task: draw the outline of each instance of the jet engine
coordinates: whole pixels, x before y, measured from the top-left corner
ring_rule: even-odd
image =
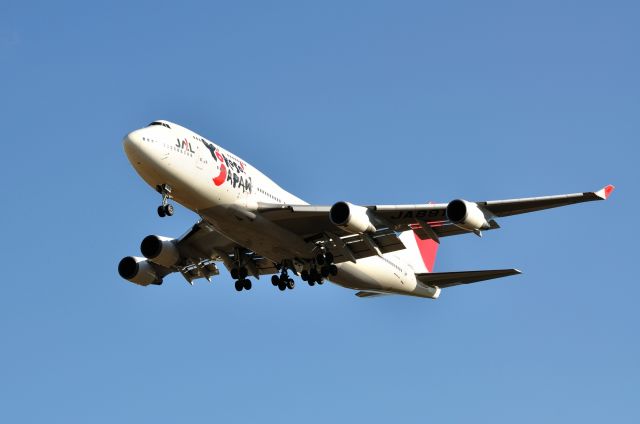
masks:
[[[446,214],[449,221],[450,221],[459,227],[469,231],[478,231],[484,229],[490,228],[490,226],[486,219],[485,215],[482,210],[478,207],[476,203],[466,201],[461,199],[457,199],[452,201],[447,205]]]
[[[142,254],[151,261],[157,264],[167,267],[171,267],[177,264],[180,259],[180,254],[175,244],[174,239],[166,237],[154,235],[149,235],[143,239],[140,249]]]
[[[330,210],[330,219],[333,224],[349,232],[356,234],[367,232],[375,232],[376,230],[369,217],[368,209],[364,207],[351,204],[351,203],[340,201],[333,205]]]
[[[119,275],[123,278],[129,281],[142,286],[146,286],[150,284],[154,284],[158,285],[162,283],[162,279],[159,278],[154,268],[146,258],[129,256],[121,260],[118,266]]]

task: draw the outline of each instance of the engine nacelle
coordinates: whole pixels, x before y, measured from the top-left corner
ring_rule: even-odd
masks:
[[[368,209],[364,207],[351,204],[351,203],[340,201],[333,205],[330,210],[330,219],[333,224],[349,232],[356,234],[367,232],[375,232],[376,228],[371,221],[368,214]]]
[[[459,199],[451,201],[447,206],[446,211],[447,219],[459,227],[471,231],[478,231],[484,229],[491,228],[485,216],[481,209],[474,203]]]
[[[180,254],[175,244],[174,239],[166,237],[154,235],[149,235],[143,239],[140,249],[142,254],[151,261],[157,264],[167,267],[171,267],[177,264],[180,259]]]
[[[119,275],[123,278],[129,281],[142,286],[146,286],[150,284],[156,284],[158,285],[162,283],[162,279],[158,277],[154,268],[146,258],[129,256],[121,260],[118,266]]]

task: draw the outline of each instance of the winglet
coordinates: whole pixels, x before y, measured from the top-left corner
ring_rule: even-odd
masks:
[[[595,193],[597,196],[604,200],[608,198],[615,188],[613,185],[608,185],[603,188]]]

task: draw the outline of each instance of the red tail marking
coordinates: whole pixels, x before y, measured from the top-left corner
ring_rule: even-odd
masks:
[[[605,199],[609,197],[610,193],[614,190],[615,187],[612,185],[607,185],[604,189]]]
[[[433,272],[434,265],[437,251],[439,244],[434,241],[435,240],[427,239],[423,240],[419,238],[414,230],[414,237],[424,263],[429,272]]]

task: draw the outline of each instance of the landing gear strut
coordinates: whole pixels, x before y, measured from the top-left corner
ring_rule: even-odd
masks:
[[[231,269],[230,273],[233,279],[245,279],[248,275],[248,271],[246,267],[235,267]]]
[[[168,203],[169,200],[173,198],[171,194],[172,189],[169,185],[165,184],[161,184],[156,187],[156,189],[162,196],[162,204],[157,208],[157,212],[160,217],[171,216],[174,214],[174,208],[172,204]]]

